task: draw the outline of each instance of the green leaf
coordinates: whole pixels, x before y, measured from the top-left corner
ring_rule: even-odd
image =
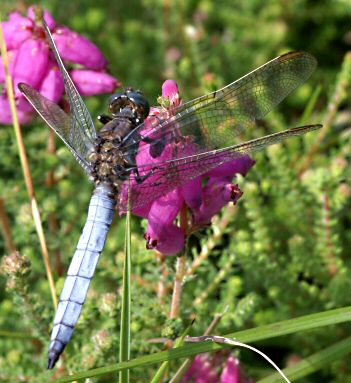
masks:
[[[170,362],[166,361],[164,362],[163,362],[155,375],[152,380],[151,383],[157,383],[161,382],[164,374]],[[184,331],[180,337],[175,341],[174,348],[177,348],[183,345],[185,337],[188,335],[192,327],[193,321]]]
[[[0,330],[0,337],[15,338],[26,339],[30,340],[35,339],[39,339],[35,336],[27,333],[16,332],[3,330]]]
[[[130,359],[130,333],[131,291],[130,287],[131,283],[131,235],[130,222],[131,218],[130,199],[130,193],[128,193],[128,209],[126,217],[125,247],[125,258],[123,274],[123,290],[122,299],[121,320],[120,343],[119,361],[122,363]],[[120,383],[129,383],[129,370],[120,370],[119,379]]]
[[[290,379],[294,381],[300,378],[308,375],[315,372],[324,367],[330,365],[330,363],[337,360],[351,352],[351,337],[348,338],[336,343],[329,347],[306,358],[294,365],[290,367],[283,370],[283,371]],[[275,383],[281,382],[281,376],[278,374],[273,374],[256,382],[258,383]]]
[[[322,89],[322,87],[321,85],[317,85],[317,86],[313,92],[311,98],[310,96],[309,102],[308,102],[301,118],[300,119],[300,125],[305,125],[313,111],[320,94]]]
[[[351,306],[342,308],[313,314],[254,328],[246,330],[223,335],[228,338],[234,338],[239,341],[245,343],[250,343],[260,340],[274,338],[280,336],[318,328],[325,326],[351,321]],[[115,372],[158,363],[177,359],[190,357],[201,353],[215,351],[223,348],[223,345],[212,342],[204,342],[202,343],[190,344],[177,348],[148,355],[124,362],[104,367],[81,372],[73,375],[60,378],[55,382],[60,383],[70,382],[76,380],[82,380],[91,377],[100,376]]]

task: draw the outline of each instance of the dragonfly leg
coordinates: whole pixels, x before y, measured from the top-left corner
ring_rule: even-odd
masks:
[[[148,173],[142,176],[140,176],[138,169],[139,168],[135,168],[133,169],[134,173],[135,179],[139,185],[140,184],[143,182],[153,174],[156,168],[156,167],[152,169],[148,172]]]
[[[152,169],[146,174],[142,176],[140,175],[138,170],[137,167],[131,167],[133,168],[126,169],[124,170],[124,174],[119,176],[122,179],[127,179],[129,174],[133,172],[134,173],[134,177],[137,183],[140,184],[142,183],[153,174],[157,167],[155,167]]]
[[[98,118],[99,122],[103,124],[104,125],[111,121],[113,119],[110,116],[106,115],[100,115],[96,118]]]
[[[167,138],[163,137],[159,139],[153,139],[149,137],[145,137],[141,136],[141,140],[150,145],[150,155],[154,158],[155,158],[159,157],[162,153],[165,147],[166,143],[166,139]]]

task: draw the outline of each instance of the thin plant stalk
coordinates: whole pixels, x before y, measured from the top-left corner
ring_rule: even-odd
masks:
[[[192,364],[195,358],[196,357],[193,357],[186,359],[169,382],[170,383],[180,383],[182,380],[184,376]],[[219,313],[214,316],[214,318],[206,330],[204,334],[205,335],[210,335],[217,326],[224,314],[227,310],[227,307],[226,309],[223,313]]]
[[[164,361],[166,362],[163,362],[151,381],[150,383],[161,383],[164,375],[166,371],[169,366],[169,361]],[[191,329],[194,322],[193,320],[192,322],[183,332],[179,338],[175,341],[174,346],[173,348],[177,348],[183,345],[185,337],[188,335]]]
[[[160,278],[157,285],[157,295],[161,305],[165,303],[165,298],[167,297],[168,293],[167,281],[168,275],[168,270],[166,262],[165,263],[166,256],[162,254],[158,255],[158,260],[160,264],[161,274]]]
[[[179,317],[180,311],[180,305],[183,288],[183,283],[186,272],[186,258],[187,246],[185,246],[185,250],[181,256],[177,257],[176,270],[173,291],[171,306],[170,314],[170,318],[175,318]],[[187,212],[185,204],[180,213],[180,226],[186,237],[187,233]]]
[[[205,301],[208,297],[220,284],[228,275],[232,270],[232,266],[235,261],[236,257],[234,254],[230,254],[228,260],[224,266],[222,267],[213,280],[203,292],[193,301],[194,307],[199,306]]]
[[[0,330],[0,337],[8,338],[21,339],[26,340],[30,340],[30,341],[34,339],[38,340],[38,338],[34,335],[28,333],[13,331]]]
[[[55,263],[55,269],[58,275],[62,276],[64,272],[64,268],[61,259],[61,254],[60,249],[56,248],[53,252]],[[55,132],[51,129],[49,129],[48,132],[47,150],[50,155],[54,155],[56,152],[56,146],[55,142],[56,138]],[[48,223],[51,233],[56,233],[59,229],[59,222],[56,214],[53,212],[48,215]],[[47,177],[46,183],[49,188],[53,188],[56,185],[57,181],[55,178],[53,170],[49,170]]]
[[[313,111],[322,90],[322,86],[321,85],[317,85],[312,94],[300,119],[299,125],[306,125]]]
[[[6,45],[1,24],[1,14],[0,16],[0,33],[1,53],[3,61],[6,80],[7,92],[10,104],[16,138],[19,149],[19,154],[27,190],[28,191],[35,227],[38,235],[48,280],[53,303],[56,308],[57,304],[57,296],[47,246],[44,231],[42,225],[38,204],[35,195],[35,191],[31,175],[28,158],[25,149],[24,141],[19,123],[17,111],[15,103],[13,84],[11,76],[9,72],[8,56],[7,53]]]
[[[123,275],[123,291],[122,298],[121,321],[119,358],[120,363],[130,360],[130,327],[131,305],[131,293],[130,289],[131,283],[131,232],[130,225],[131,217],[130,194],[130,190],[131,186],[129,181],[128,206],[128,210],[126,216],[125,248],[125,257]],[[119,374],[119,383],[129,383],[129,370],[122,370]]]
[[[16,252],[16,247],[12,238],[12,232],[10,223],[5,207],[4,199],[0,197],[0,219],[3,229],[4,236],[7,248],[12,253]]]
[[[351,349],[351,337],[349,337],[332,345],[305,358],[299,362],[291,366],[284,369],[283,372],[295,381],[303,377],[305,377],[329,365],[333,362],[345,356],[350,353]],[[276,373],[258,381],[257,383],[277,383],[281,382],[280,374]]]
[[[212,249],[217,245],[226,231],[228,226],[232,221],[233,217],[237,211],[237,207],[233,204],[226,207],[225,212],[221,218],[217,215],[212,227],[213,233],[202,247],[200,252],[186,272],[187,277],[194,274],[201,264],[206,261],[210,254]]]
[[[343,64],[335,90],[331,99],[328,105],[327,112],[323,122],[323,126],[320,130],[318,134],[317,138],[314,143],[311,147],[308,153],[305,161],[302,165],[300,169],[300,175],[306,171],[311,165],[314,157],[319,151],[321,147],[322,142],[331,128],[334,121],[336,117],[337,112],[341,103],[345,97],[347,88],[350,84],[351,62],[351,52],[347,52],[344,58]]]

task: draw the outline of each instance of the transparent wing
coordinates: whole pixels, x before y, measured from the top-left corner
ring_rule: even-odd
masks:
[[[77,160],[89,175],[91,166],[87,158],[94,145],[93,143],[97,136],[93,122],[89,112],[84,102],[79,94],[68,73],[64,66],[52,37],[51,33],[44,20],[43,23],[51,46],[63,77],[66,93],[70,107],[70,115],[66,114],[58,105],[43,96],[29,85],[23,83],[19,84],[19,88],[28,100],[49,126],[53,129],[69,148]]]
[[[84,102],[65,68],[49,29],[43,18],[44,26],[52,49],[60,69],[62,75],[64,80],[65,89],[69,102],[71,108],[72,118],[74,121],[75,128],[79,128],[83,131],[86,138],[90,141],[91,145],[97,136],[95,128],[90,114]]]
[[[63,111],[58,105],[43,96],[37,91],[29,85],[20,82],[19,88],[38,113],[44,120],[57,134],[72,152],[76,159],[88,174],[90,173],[91,167],[90,163],[86,159],[90,149],[90,141],[88,141],[83,131],[79,127],[74,119]]]
[[[141,176],[148,174],[150,175],[141,183],[137,183],[135,177],[135,173],[131,174],[132,189],[131,190],[131,204],[134,209],[145,205],[153,201],[161,196],[201,175],[205,174],[211,170],[225,163],[236,160],[242,156],[255,151],[261,150],[267,146],[275,144],[294,136],[299,136],[322,127],[322,125],[316,124],[290,129],[277,133],[269,135],[245,142],[234,146],[193,155],[187,155],[184,151],[179,158],[157,163],[140,166],[138,166],[138,171]],[[127,212],[128,192],[128,182],[125,182],[121,187],[119,206],[122,212]]]
[[[307,80],[314,70],[317,63],[313,56],[305,52],[298,51],[288,53],[274,59],[227,86],[210,94],[200,97],[169,111],[173,116],[167,119],[160,118],[145,122],[137,127],[136,131],[140,134],[141,138],[146,137],[154,140],[153,147],[162,147],[167,143],[175,140],[179,137],[192,137],[193,141],[197,146],[198,154],[209,151],[235,145],[239,142],[238,136],[248,128],[253,126],[256,119],[262,118],[303,82]],[[137,150],[139,142],[133,142],[124,146],[122,150],[126,153]],[[179,150],[179,154],[174,153],[174,159],[179,158],[183,150]],[[139,152],[149,148],[144,146],[139,148]]]

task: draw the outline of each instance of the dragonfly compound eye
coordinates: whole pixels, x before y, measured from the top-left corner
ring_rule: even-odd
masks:
[[[133,116],[141,122],[143,120],[148,116],[149,112],[149,106],[148,102],[140,92],[128,90],[124,93],[117,93],[113,95],[110,99],[109,109],[111,113],[115,118],[119,114],[123,113],[124,110],[127,109],[132,112]]]

